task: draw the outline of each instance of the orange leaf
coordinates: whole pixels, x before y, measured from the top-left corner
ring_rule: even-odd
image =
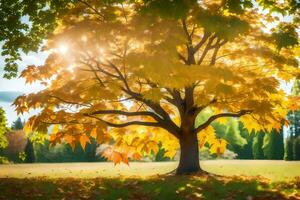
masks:
[[[97,134],[98,136],[97,132],[97,128],[93,128],[90,134],[90,136],[96,139],[97,139]]]
[[[86,143],[90,143],[90,140],[88,136],[84,134],[85,135],[81,135],[80,138],[80,143],[83,149],[85,149],[86,145]]]

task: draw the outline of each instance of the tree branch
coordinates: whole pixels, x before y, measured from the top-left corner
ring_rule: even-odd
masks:
[[[240,117],[247,114],[251,114],[253,112],[250,110],[241,110],[241,111],[234,113],[222,113],[215,115],[211,116],[207,121],[200,125],[196,128],[194,129],[194,133],[197,133],[202,130],[206,128],[215,120],[219,118],[226,117]]]
[[[109,126],[112,127],[118,128],[122,128],[133,125],[135,125],[150,126],[155,127],[161,127],[160,123],[156,122],[150,122],[136,121],[132,121],[118,124],[116,123],[109,122],[98,117],[91,115],[90,115],[86,113],[86,114],[83,115],[89,117],[90,117],[98,120],[103,122]]]
[[[158,121],[158,122],[162,120],[161,118],[154,113],[149,111],[130,112],[119,110],[100,110],[96,111],[88,113],[90,115],[107,114],[121,115],[130,116],[149,116]]]

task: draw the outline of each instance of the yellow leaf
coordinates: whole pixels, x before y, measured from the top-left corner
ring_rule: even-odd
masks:
[[[175,154],[176,156],[177,151],[175,150],[168,150],[168,151],[164,153],[164,155],[165,157],[174,158]]]
[[[156,156],[157,152],[158,154],[159,148],[157,143],[153,141],[149,141],[147,144],[147,146],[150,152],[153,151],[153,152]]]
[[[58,126],[57,124],[53,126],[51,134],[56,134],[59,130],[59,124]]]
[[[225,140],[221,139],[216,139],[210,148],[210,152],[213,154],[215,154],[219,155],[223,154],[226,148],[227,144],[227,142]]]
[[[30,124],[27,122],[24,127],[23,129],[26,134],[30,134],[31,131],[32,133],[32,128]]]

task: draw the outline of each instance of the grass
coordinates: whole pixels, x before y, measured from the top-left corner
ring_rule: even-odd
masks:
[[[114,164],[106,162],[101,163],[65,163],[43,164],[26,164],[4,165],[0,165],[0,178],[29,178],[45,176],[52,178],[82,178],[107,177],[105,178],[122,176],[139,177],[145,177],[153,175],[160,175],[171,171],[176,168],[177,164],[176,162],[131,162],[129,166],[123,164],[114,166]],[[262,176],[271,180],[272,181],[286,181],[300,175],[300,162],[273,161],[259,160],[214,160],[210,161],[201,161],[201,167],[205,170],[214,174],[231,176],[235,175],[258,176]]]
[[[3,165],[0,166],[0,199],[146,199],[206,199],[210,200],[227,199],[247,200],[256,199],[300,199],[300,162],[268,161],[236,161],[205,161],[201,162],[202,168],[210,172],[225,176],[185,176],[175,177],[162,175],[176,168],[177,163],[173,162],[149,163],[141,163],[137,162],[131,163],[129,167],[125,165],[117,165],[115,168],[112,163],[78,163]]]

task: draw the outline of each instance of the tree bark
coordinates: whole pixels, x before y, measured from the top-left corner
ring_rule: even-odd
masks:
[[[199,160],[199,152],[197,136],[198,135],[191,133],[187,134],[182,135],[179,141],[180,143],[180,151],[181,149],[180,155],[180,159],[178,167],[175,174],[180,175],[185,174],[189,174],[202,171],[200,167]]]

